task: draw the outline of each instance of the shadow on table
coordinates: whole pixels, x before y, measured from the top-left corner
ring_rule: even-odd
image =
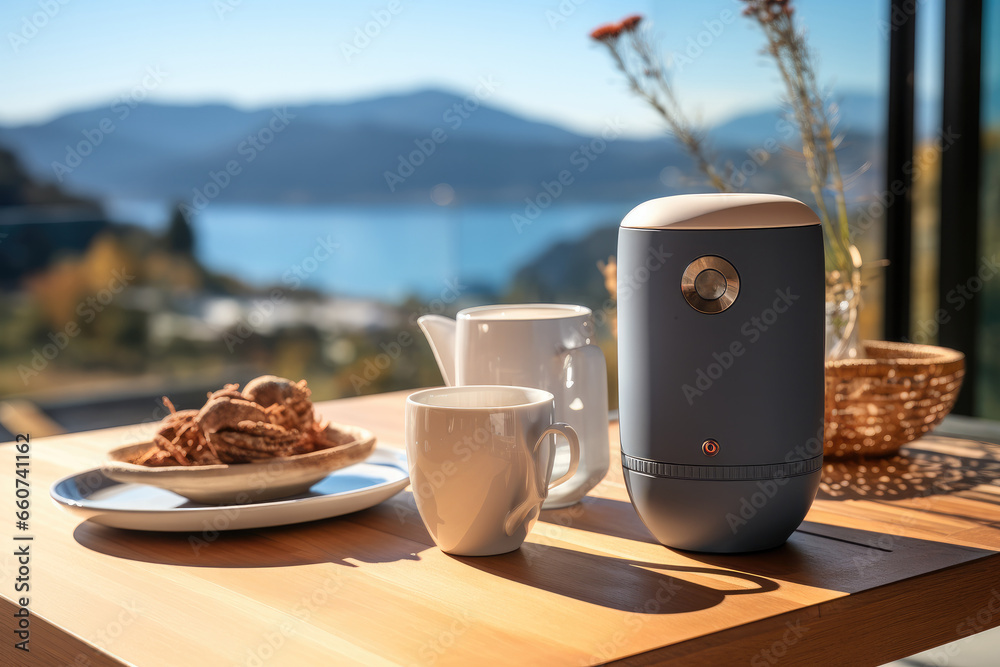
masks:
[[[332,563],[353,567],[358,563],[378,563],[420,559],[420,553],[432,545],[418,517],[407,508],[407,492],[374,508],[341,517],[285,526],[247,530],[217,531],[209,528],[202,532],[180,533],[122,530],[84,520],[74,531],[75,540],[86,548],[109,556],[151,563],[196,567],[218,567],[241,568],[278,567],[324,563]]]
[[[718,605],[729,595],[743,595],[774,591],[779,584],[766,578],[729,569],[664,564],[625,559],[537,543],[525,543],[519,550],[503,555],[488,557],[471,557],[451,556],[456,560],[481,571],[515,582],[581,601],[622,611],[647,614],[671,614],[698,611]],[[748,587],[723,589],[698,584],[673,576],[669,573],[696,573],[733,579]]]
[[[735,569],[795,584],[852,593],[895,581],[942,569],[994,554],[993,551],[903,536],[896,532],[884,533],[806,521],[796,530],[785,544],[774,549],[743,554],[714,554],[682,552],[685,556],[710,566]]]
[[[889,534],[807,521],[796,530],[786,543],[776,548],[758,552],[738,554],[710,554],[682,551],[676,553],[722,572],[734,570],[777,581],[846,592],[859,591],[902,576],[913,576],[987,555],[993,552],[926,540],[904,537],[890,527]],[[543,512],[542,521],[632,541],[657,544],[640,520],[629,502],[587,497],[582,503],[568,508]],[[912,514],[898,516],[899,527],[903,528],[914,520]],[[977,466],[980,481],[991,474],[989,466]],[[522,546],[522,552],[538,545],[529,545]],[[949,460],[946,465],[960,465]],[[571,561],[563,567],[573,567]],[[621,567],[616,562],[609,567]],[[545,531],[536,526],[535,532]]]
[[[569,507],[555,510],[546,510],[540,513],[540,521],[569,528],[583,530],[635,541],[653,544],[657,543],[639,518],[630,502],[587,496],[579,503]],[[536,533],[541,529],[535,527]]]
[[[887,501],[932,496],[966,491],[985,484],[997,484],[1000,479],[1000,462],[989,458],[977,458],[923,449],[911,446],[904,449],[901,454],[886,458],[839,461],[834,458],[824,463],[822,482],[816,498],[826,500],[858,500]],[[1000,503],[996,500],[980,499],[984,502]]]

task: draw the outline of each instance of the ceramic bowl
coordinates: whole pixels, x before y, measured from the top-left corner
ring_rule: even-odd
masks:
[[[101,469],[106,476],[119,482],[145,484],[163,488],[196,502],[207,504],[243,504],[266,501],[302,493],[332,472],[361,461],[369,456],[375,446],[375,436],[369,431],[359,427],[331,424],[330,428],[353,437],[351,441],[344,444],[308,453],[247,463],[192,466],[171,466],[151,467],[129,462],[152,446],[151,442],[128,445],[110,451]]]

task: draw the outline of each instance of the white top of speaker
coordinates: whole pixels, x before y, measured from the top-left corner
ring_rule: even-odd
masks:
[[[798,200],[779,195],[740,193],[715,193],[682,195],[653,199],[638,205],[627,214],[620,227],[640,229],[708,230],[766,229],[808,226],[820,224],[820,220],[810,207]]]

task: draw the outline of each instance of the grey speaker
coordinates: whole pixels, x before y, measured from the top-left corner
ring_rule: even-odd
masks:
[[[622,220],[618,242],[619,417],[624,478],[634,508],[654,537],[667,547],[704,552],[739,552],[766,549],[783,544],[806,516],[821,477],[824,375],[824,263],[822,233],[818,217],[802,202],[783,196],[748,194],[700,194],[653,199],[636,207]]]

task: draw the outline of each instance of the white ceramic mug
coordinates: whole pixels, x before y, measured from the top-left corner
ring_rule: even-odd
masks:
[[[494,555],[519,549],[537,518],[548,491],[572,479],[579,462],[579,442],[575,430],[567,424],[554,422],[554,397],[547,391],[525,387],[480,385],[423,390],[410,395],[406,401],[405,438],[412,491],[422,520],[437,545],[447,553],[468,556]],[[568,470],[557,479],[549,482],[554,459],[553,434],[563,435],[569,442],[570,460]]]
[[[594,325],[591,310],[583,306],[551,304],[508,304],[475,307],[461,310],[455,320],[435,315],[425,315],[417,321],[429,341],[446,384],[451,386],[474,385],[507,385],[536,387],[551,392],[555,400],[556,420],[570,424],[577,431],[581,443],[580,463],[575,476],[550,494],[544,505],[546,509],[568,506],[580,500],[603,479],[610,466],[608,420],[607,369],[603,353],[594,343]],[[556,457],[555,472],[560,476],[569,463],[568,453],[561,447]]]

